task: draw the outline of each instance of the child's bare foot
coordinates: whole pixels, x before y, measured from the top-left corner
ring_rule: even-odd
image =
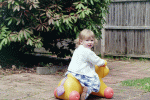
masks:
[[[83,89],[83,93],[81,95],[81,99],[79,100],[85,100],[86,95],[88,90],[88,87],[85,86]]]

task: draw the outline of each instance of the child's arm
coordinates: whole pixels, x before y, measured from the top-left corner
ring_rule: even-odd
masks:
[[[106,66],[104,65],[108,63],[104,61],[106,60],[101,59],[99,56],[98,56],[92,51],[89,51],[88,57],[88,61],[94,65],[100,66],[102,67]]]

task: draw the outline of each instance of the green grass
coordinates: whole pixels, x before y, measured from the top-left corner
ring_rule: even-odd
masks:
[[[140,57],[139,59],[140,61],[144,61],[148,60],[148,58],[144,58]]]
[[[125,86],[133,86],[137,88],[142,89],[146,91],[150,92],[150,77],[148,78],[141,79],[131,80],[127,80],[122,82],[122,85]]]
[[[127,56],[129,57],[123,56],[117,56],[109,55],[105,55],[104,58],[109,59],[117,60],[122,61],[132,61],[137,60],[146,62],[144,61],[150,61],[150,58],[137,57],[133,57]],[[101,54],[97,55],[100,57],[101,57]]]

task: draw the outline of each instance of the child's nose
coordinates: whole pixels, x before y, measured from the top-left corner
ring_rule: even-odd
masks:
[[[92,43],[92,41],[89,41],[89,43]]]

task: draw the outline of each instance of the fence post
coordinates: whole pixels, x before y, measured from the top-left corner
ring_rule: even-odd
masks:
[[[102,29],[102,33],[101,46],[101,58],[104,58],[105,50],[105,24],[104,24]],[[104,19],[105,21],[105,18]]]

